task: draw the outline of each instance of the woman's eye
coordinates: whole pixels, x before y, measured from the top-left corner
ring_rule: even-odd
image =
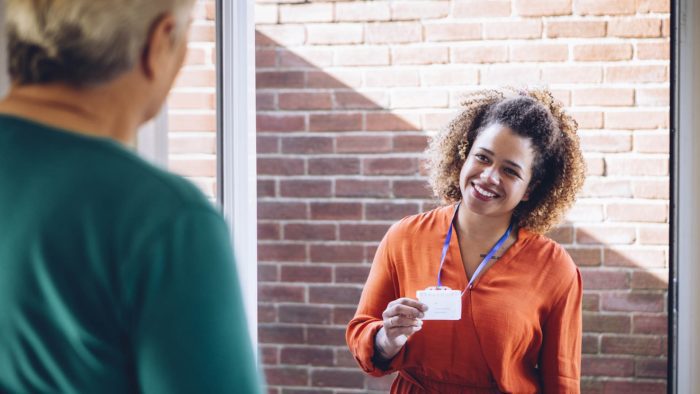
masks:
[[[478,161],[483,162],[488,162],[488,158],[484,155],[480,154],[476,154],[475,157]]]
[[[504,170],[506,174],[520,178],[520,176],[518,172],[510,168],[507,168]]]

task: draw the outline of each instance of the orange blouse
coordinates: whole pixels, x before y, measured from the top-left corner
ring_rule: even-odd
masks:
[[[568,254],[555,241],[520,228],[517,240],[462,296],[462,318],[457,321],[424,321],[422,330],[412,335],[398,354],[386,365],[377,365],[374,359],[374,337],[383,324],[381,315],[389,302],[401,297],[416,298],[416,291],[436,284],[442,247],[455,207],[449,206],[406,218],[391,227],[379,246],[355,316],[349,323],[346,334],[348,346],[362,369],[370,375],[380,376],[400,371],[391,388],[391,393],[477,393],[481,392],[530,393],[580,393],[581,325],[582,283],[580,273]],[[443,285],[462,290],[466,288],[468,281],[462,261],[457,237],[452,236],[442,273]]]

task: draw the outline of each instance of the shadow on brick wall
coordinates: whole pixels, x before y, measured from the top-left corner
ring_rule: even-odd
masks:
[[[426,183],[422,154],[427,145],[427,130],[435,130],[450,119],[450,112],[427,114],[416,111],[392,111],[388,109],[386,88],[403,83],[400,76],[385,75],[380,80],[364,69],[333,69],[331,61],[307,48],[303,57],[258,32],[256,36],[258,154],[259,332],[262,359],[271,393],[339,393],[344,389],[386,393],[394,376],[377,379],[363,375],[345,346],[345,326],[352,317],[378,243],[390,225],[405,216],[428,210],[436,206]],[[651,273],[650,268],[666,268],[666,253],[655,249],[643,250],[630,246],[636,242],[636,230],[602,228],[565,223],[549,235],[565,247],[583,272],[584,286],[583,392],[665,392],[666,358],[666,280]]]

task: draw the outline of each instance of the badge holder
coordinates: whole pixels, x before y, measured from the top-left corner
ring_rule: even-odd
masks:
[[[424,314],[423,320],[460,320],[462,308],[461,295],[462,293],[458,290],[453,290],[448,287],[441,286],[439,287],[429,287],[424,290],[420,290],[416,292],[418,300],[428,306],[428,310]]]

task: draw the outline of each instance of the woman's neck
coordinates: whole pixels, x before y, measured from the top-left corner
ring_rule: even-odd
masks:
[[[456,223],[455,223],[460,239],[470,243],[483,244],[491,244],[502,236],[509,226],[512,218],[512,214],[497,216],[487,216],[478,214],[471,211],[461,202]]]

